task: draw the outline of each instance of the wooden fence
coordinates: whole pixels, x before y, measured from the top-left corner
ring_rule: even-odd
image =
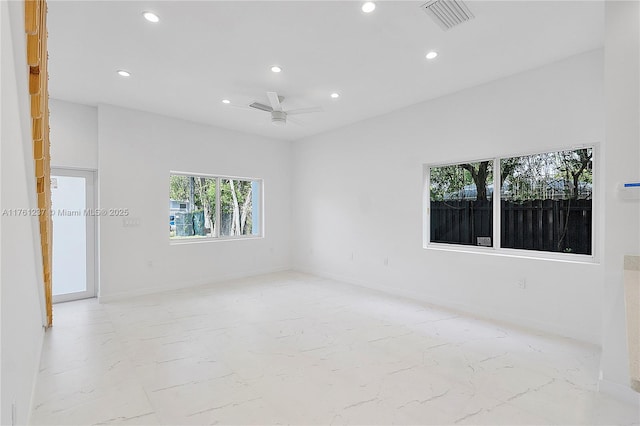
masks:
[[[592,238],[592,200],[532,200],[523,202],[501,201],[501,247],[556,252],[566,252],[582,254],[591,254]],[[493,218],[491,201],[431,201],[431,242],[477,245],[477,237],[492,237]]]

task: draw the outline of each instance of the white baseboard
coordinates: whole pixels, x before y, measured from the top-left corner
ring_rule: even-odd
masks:
[[[31,415],[35,406],[35,401],[36,389],[43,351],[44,341],[46,330],[44,326],[41,328],[40,345],[38,346],[38,350],[36,358],[36,364],[34,367],[34,374],[32,384],[31,394],[29,404],[29,410],[26,424],[31,424]]]
[[[327,272],[298,266],[294,266],[293,270],[310,274],[382,292],[390,295],[402,297],[433,305],[485,320],[500,322],[534,331],[540,331],[554,335],[569,338],[589,345],[600,346],[600,337],[587,330],[574,330],[566,329],[555,323],[549,323],[503,314],[469,305],[427,295],[390,287],[368,281],[364,281]]]
[[[640,393],[635,392],[630,386],[626,386],[621,384],[603,379],[598,382],[598,391],[602,393],[606,394],[614,398],[633,405],[637,406],[640,411]]]
[[[261,275],[286,271],[292,269],[288,266],[280,266],[282,267],[268,268],[259,270],[247,271],[222,275],[206,279],[189,281],[176,283],[167,283],[130,291],[98,296],[98,303],[108,303],[136,297],[184,289],[216,284],[226,281],[251,277]]]

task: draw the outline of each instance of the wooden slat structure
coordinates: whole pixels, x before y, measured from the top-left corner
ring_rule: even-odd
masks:
[[[51,208],[49,119],[47,31],[46,21],[47,13],[47,7],[46,0],[25,0],[25,29],[27,40],[27,61],[29,68],[29,90],[31,106],[33,153],[35,167],[36,187],[39,212],[41,249],[42,253],[46,308],[47,326],[52,326],[52,231]]]

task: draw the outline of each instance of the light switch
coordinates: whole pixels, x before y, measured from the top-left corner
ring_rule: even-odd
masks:
[[[128,218],[123,218],[123,227],[139,227],[141,224],[141,220],[140,218],[130,217],[126,217]]]

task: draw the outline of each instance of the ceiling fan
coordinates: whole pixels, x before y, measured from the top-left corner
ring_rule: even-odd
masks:
[[[284,100],[284,96],[280,96],[275,92],[267,92],[267,95],[270,105],[266,105],[258,102],[254,102],[248,106],[258,110],[269,112],[271,115],[271,123],[277,126],[283,126],[287,124],[287,116],[324,111],[321,107],[313,107],[288,110],[284,110],[281,104]]]

